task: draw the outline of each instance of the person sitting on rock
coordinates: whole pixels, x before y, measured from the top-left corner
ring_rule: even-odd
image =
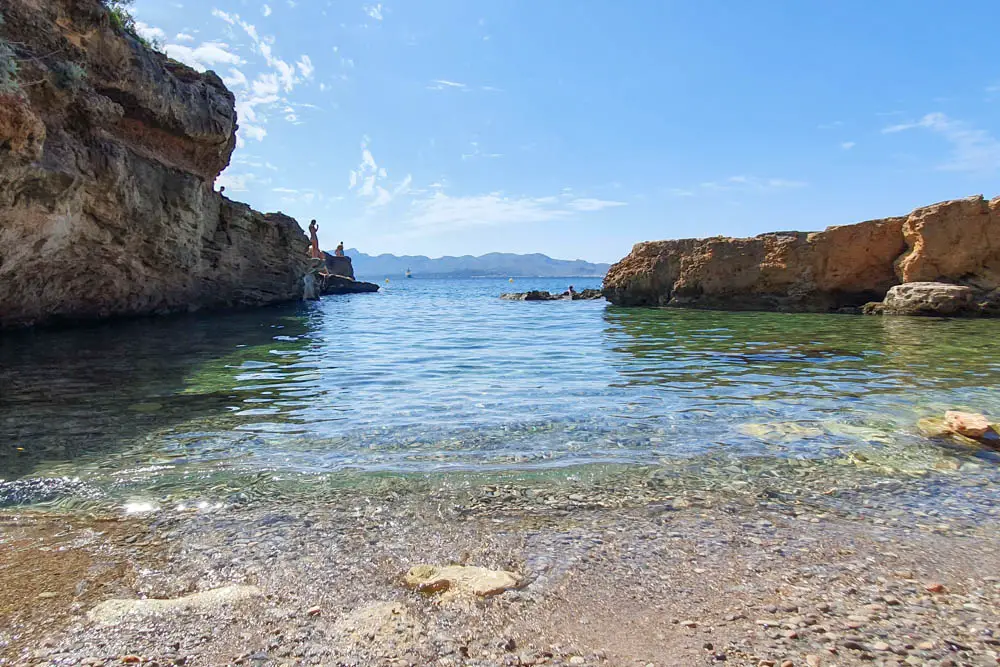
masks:
[[[344,248],[344,243],[342,240],[338,245],[335,250],[335,256],[340,257],[345,257]]]
[[[571,284],[568,288],[567,292],[564,294],[567,296],[571,299],[575,299],[577,293],[575,292],[574,288]]]

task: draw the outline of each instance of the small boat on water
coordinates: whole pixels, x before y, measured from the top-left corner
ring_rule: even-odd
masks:
[[[405,277],[408,278],[412,278],[412,274],[410,270],[411,269],[407,269],[405,273]]]

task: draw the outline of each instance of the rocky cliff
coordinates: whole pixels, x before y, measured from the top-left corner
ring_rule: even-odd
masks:
[[[1000,287],[1000,197],[988,202],[981,196],[941,203],[916,210],[907,216],[868,221],[813,233],[795,232],[771,233],[744,239],[718,237],[638,243],[627,257],[611,267],[604,282],[604,294],[614,304],[641,306],[682,305],[707,308],[830,311],[857,308],[869,302],[881,301],[892,286],[904,283],[937,282],[969,286],[983,295]]]
[[[214,73],[200,74],[151,50],[114,26],[99,0],[3,0],[0,30],[0,65],[17,72],[0,83],[0,327],[194,309],[264,304],[299,297],[306,267],[308,240],[295,220],[279,214],[262,215],[213,191],[214,180],[228,164],[235,145],[236,116],[233,96]]]

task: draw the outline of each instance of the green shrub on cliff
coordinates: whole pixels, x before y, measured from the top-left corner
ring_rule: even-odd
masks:
[[[129,8],[134,4],[134,0],[101,0],[108,10],[112,26],[119,32],[130,35],[146,47],[159,50],[160,44],[155,40],[150,40],[139,34],[136,21]]]
[[[56,85],[61,88],[66,89],[75,90],[80,88],[87,76],[87,71],[77,63],[67,61],[53,64],[52,69],[55,74]]]
[[[0,39],[0,94],[15,92],[20,88],[17,80],[18,70],[18,63],[14,51],[5,40]]]
[[[134,3],[134,0],[101,0],[108,9],[112,26],[118,31],[132,35],[137,36],[135,20],[128,8]]]

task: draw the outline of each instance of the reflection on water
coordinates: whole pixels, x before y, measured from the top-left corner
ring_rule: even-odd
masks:
[[[609,308],[604,302],[521,303],[497,300],[507,280],[415,280],[391,284],[380,294],[328,298],[320,303],[223,315],[144,320],[71,331],[24,333],[0,337],[0,475],[7,477],[70,475],[110,488],[148,489],[163,493],[225,485],[228,490],[257,482],[337,471],[405,472],[555,469],[578,464],[656,464],[700,457],[833,459],[859,449],[874,457],[928,467],[947,453],[915,434],[917,418],[959,406],[999,415],[1000,322]],[[565,281],[522,280],[515,288],[563,290]],[[598,281],[574,281],[578,290]]]

